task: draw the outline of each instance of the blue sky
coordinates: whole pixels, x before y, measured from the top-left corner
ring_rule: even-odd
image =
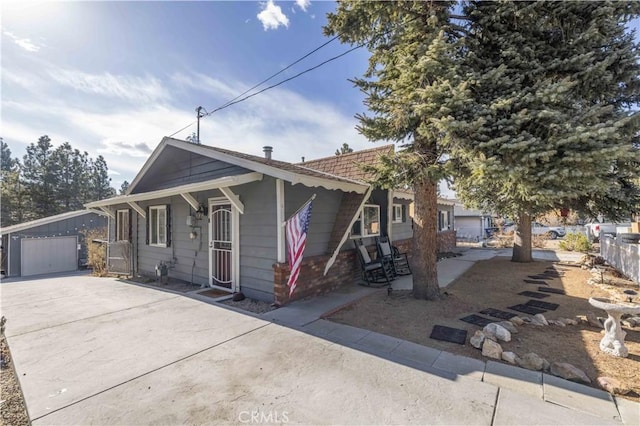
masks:
[[[4,0],[1,7],[2,73],[2,136],[16,156],[23,156],[27,145],[47,133],[56,145],[67,142],[95,157],[100,154],[106,158],[114,187],[118,188],[123,180],[131,181],[162,137],[173,133],[195,120],[195,108],[200,105],[211,111],[328,40],[322,33],[327,13],[335,9],[335,2],[303,1],[163,2],[48,2]],[[262,156],[262,145],[274,146],[274,158],[292,162],[331,155],[344,141],[356,149],[375,147],[356,132],[354,114],[364,111],[362,94],[346,80],[362,74],[367,65],[368,53],[362,48],[290,82],[206,118],[201,123],[201,142]],[[272,81],[277,82],[349,49],[336,40]],[[184,139],[197,129],[195,124],[175,136]]]
[[[195,120],[195,108],[200,105],[211,111],[328,40],[321,32],[328,12],[334,10],[335,2],[292,2],[44,2],[4,1],[2,8],[2,135],[15,156],[23,156],[26,146],[47,133],[56,146],[66,141],[95,157],[100,154],[106,158],[114,187],[118,188],[123,180],[131,181],[150,153],[163,136],[171,134]],[[302,77],[203,119],[201,125],[201,143],[262,155],[262,145],[273,145],[275,158],[287,161],[296,161],[330,155],[345,141],[355,148],[374,147],[356,132],[354,114],[363,111],[362,96],[346,79],[363,74],[368,56],[365,50],[358,50]],[[278,81],[319,63],[348,49],[336,41],[274,79]],[[197,129],[194,125],[175,136],[185,138]]]

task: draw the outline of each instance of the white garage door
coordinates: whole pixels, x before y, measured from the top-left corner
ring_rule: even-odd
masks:
[[[78,269],[77,250],[77,237],[60,237],[33,239],[21,239],[21,275],[25,276],[70,271]]]

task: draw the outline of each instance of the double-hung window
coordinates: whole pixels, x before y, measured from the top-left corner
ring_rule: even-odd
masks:
[[[351,230],[351,237],[356,238],[378,236],[380,235],[380,207],[377,205],[364,205],[360,213]]]
[[[162,205],[158,206],[149,206],[148,223],[149,223],[148,230],[148,242],[150,246],[163,247],[168,247],[168,234],[169,230],[168,225],[168,213],[166,205]]]

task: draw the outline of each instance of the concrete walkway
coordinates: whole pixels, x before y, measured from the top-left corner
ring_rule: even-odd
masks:
[[[283,307],[258,318],[176,294],[163,292],[110,279],[76,276],[2,284],[2,313],[8,317],[7,335],[33,424],[235,424],[258,423],[327,424],[640,424],[639,405],[597,390],[519,368],[457,356],[376,333],[322,320],[322,315],[377,290],[357,287]],[[468,255],[484,256],[475,250],[453,261],[470,262]]]

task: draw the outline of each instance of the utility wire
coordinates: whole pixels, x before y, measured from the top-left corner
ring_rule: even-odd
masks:
[[[335,36],[324,43],[301,57],[290,64],[284,68],[258,83],[224,104],[214,110],[210,113],[206,113],[201,117],[209,116],[214,112],[227,107],[228,106],[237,103],[236,101],[241,97],[265,83],[297,64],[319,50],[323,48],[332,42],[339,38],[339,36]],[[172,137],[178,133],[182,132],[193,125],[197,123],[197,119],[189,124],[177,131],[170,135],[169,137]],[[277,85],[284,83],[282,82]]]
[[[253,90],[272,79],[303,60],[335,40],[340,36],[335,36],[329,40],[313,50],[274,74],[253,86],[221,106],[213,111],[221,109],[233,103],[239,98],[243,96]],[[208,113],[205,115],[209,115],[212,113]]]
[[[242,102],[250,98],[281,85],[296,78],[302,75],[314,70],[345,55],[364,46],[366,44],[360,44],[338,55],[328,59],[322,62],[317,65],[307,69],[295,75],[263,89],[259,91],[240,99],[238,99],[241,95],[235,98],[235,100],[227,102],[227,103],[207,113],[206,116],[209,116],[216,112],[238,103]]]

